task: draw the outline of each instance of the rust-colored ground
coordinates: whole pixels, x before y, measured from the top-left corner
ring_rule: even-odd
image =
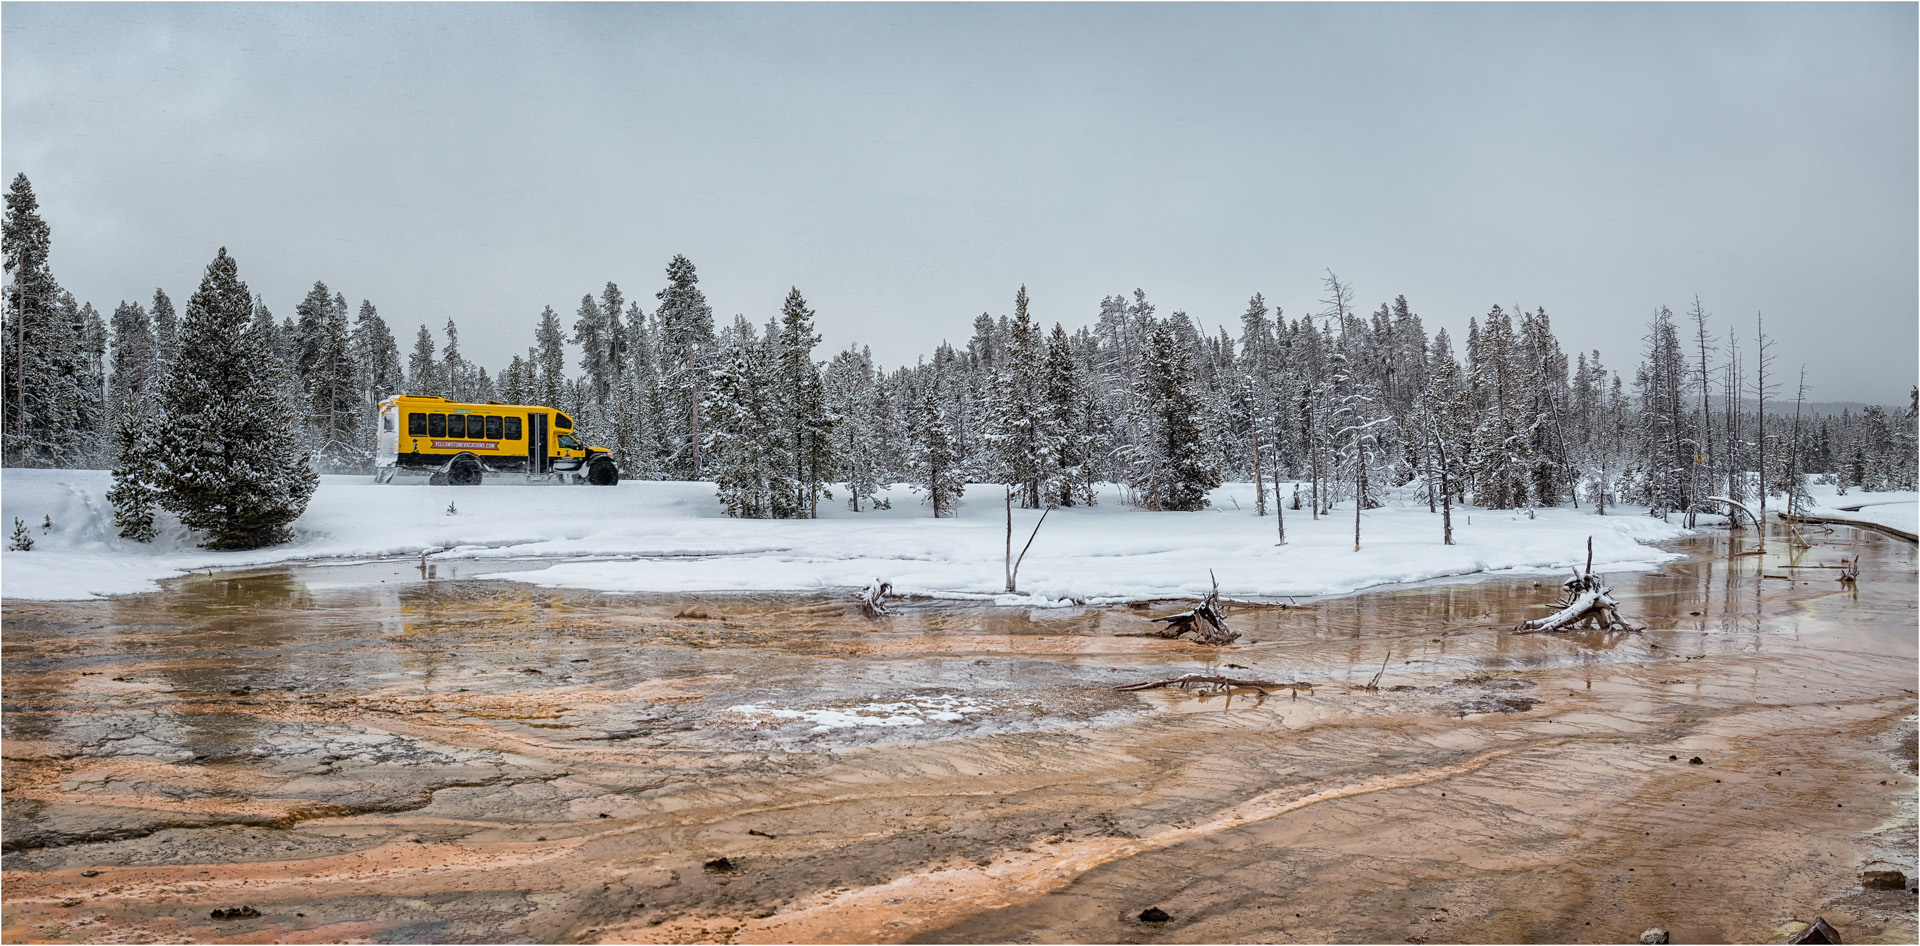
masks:
[[[1842,528],[1797,553],[1779,536],[1760,557],[1756,540],[1692,539],[1693,561],[1614,582],[1638,634],[1511,635],[1505,627],[1545,612],[1557,579],[1437,585],[1231,615],[1249,642],[1218,650],[1146,636],[1142,610],[1010,611],[918,603],[877,624],[837,601],[758,598],[644,599],[534,591],[510,583],[356,578],[352,568],[190,579],[158,596],[5,609],[3,941],[1265,942],[1630,942],[1655,925],[1682,941],[1776,942],[1820,914],[1853,942],[1916,940],[1913,893],[1860,889],[1863,869],[1915,870],[1916,575],[1912,545]],[[1111,686],[1202,669],[1318,685],[1298,694],[1116,693]],[[1842,590],[1822,568],[1859,551],[1866,563],[1858,592]],[[825,727],[848,714],[911,716],[918,725]],[[244,905],[260,916],[213,920],[210,911]]]

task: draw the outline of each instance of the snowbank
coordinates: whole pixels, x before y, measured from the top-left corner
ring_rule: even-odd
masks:
[[[32,552],[5,551],[2,596],[11,599],[74,599],[154,590],[157,581],[192,570],[227,569],[307,559],[416,555],[427,549],[447,549],[435,559],[552,559],[550,567],[500,576],[546,586],[626,592],[795,591],[853,588],[884,577],[899,593],[1001,598],[1006,528],[999,486],[972,486],[958,519],[935,520],[909,488],[891,490],[893,509],[853,513],[841,501],[823,502],[818,521],[731,520],[722,514],[710,483],[625,482],[616,487],[490,484],[479,487],[373,484],[366,477],[324,476],[291,544],[246,552],[204,551],[175,523],[149,546],[114,536],[106,472],[9,469],[0,475],[0,526],[9,531],[16,516],[29,524],[36,543]],[[1546,509],[1530,520],[1521,512],[1456,509],[1454,547],[1440,545],[1440,518],[1408,499],[1365,514],[1362,551],[1354,552],[1352,504],[1315,523],[1304,511],[1286,510],[1287,546],[1275,547],[1274,518],[1254,516],[1252,484],[1231,484],[1212,493],[1213,508],[1197,513],[1154,513],[1125,506],[1111,487],[1097,506],[1052,511],[1019,572],[1020,591],[1050,599],[1115,600],[1192,595],[1206,590],[1211,568],[1226,595],[1318,596],[1389,583],[1501,570],[1561,570],[1584,557],[1586,536],[1593,535],[1596,567],[1643,567],[1675,557],[1646,544],[1685,534],[1680,526],[1637,515],[1595,516],[1584,510]],[[1016,555],[1040,513],[1015,509]]]
[[[1822,518],[1884,525],[1912,535],[1920,534],[1920,492],[1908,491],[1867,492],[1856,489],[1849,490],[1846,495],[1839,495],[1833,485],[1813,484],[1809,488],[1814,504],[1806,509],[1807,514]]]

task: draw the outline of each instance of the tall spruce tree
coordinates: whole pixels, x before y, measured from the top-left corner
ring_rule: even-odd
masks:
[[[416,340],[409,359],[405,393],[416,396],[437,396],[444,395],[436,354],[437,348],[431,332],[425,325],[421,325],[416,335]]]
[[[702,460],[701,406],[709,376],[707,365],[714,342],[713,313],[699,287],[695,266],[685,256],[676,255],[666,269],[668,285],[655,295],[660,302],[654,314],[654,353],[659,375],[662,462],[673,477],[697,480],[706,474]]]
[[[814,314],[797,288],[791,288],[782,306],[776,344],[781,423],[792,443],[796,517],[815,518],[818,499],[827,494],[826,482],[834,473],[833,430],[838,417],[827,406],[819,371],[810,354],[820,340],[813,327]]]
[[[204,531],[208,548],[251,548],[285,540],[290,524],[302,513],[318,481],[288,419],[299,415],[284,393],[284,367],[259,329],[249,324],[249,290],[239,278],[237,264],[223,247],[212,261],[182,320],[180,345],[193,356],[178,358],[163,388],[162,407],[168,421],[157,428],[156,484],[161,502],[189,528]]]
[[[1131,449],[1131,475],[1137,503],[1152,510],[1193,511],[1208,506],[1207,492],[1220,484],[1220,473],[1206,441],[1200,402],[1192,390],[1191,354],[1178,340],[1169,321],[1155,319],[1148,330],[1135,383],[1136,423],[1142,441]]]

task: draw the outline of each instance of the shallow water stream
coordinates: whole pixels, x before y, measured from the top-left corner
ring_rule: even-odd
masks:
[[[1914,894],[1861,889],[1863,869],[1915,870],[1916,571],[1913,545],[1843,527],[1798,550],[1783,536],[1701,536],[1675,545],[1692,558],[1653,572],[1609,576],[1637,633],[1509,634],[1514,622],[1548,613],[1558,580],[1478,580],[1233,611],[1242,642],[1218,649],[1143,635],[1169,607],[1021,611],[913,601],[872,622],[842,599],[744,596],[652,598],[538,590],[402,561],[184,578],[157,594],[85,603],[8,603],[4,611],[3,940],[28,941],[1630,942],[1655,925],[1682,941],[1779,941],[1817,913],[1854,942],[1915,940]],[[1200,670],[1313,685],[1268,696],[1112,688]],[[1864,577],[1855,591],[1833,581],[1840,558],[1859,553]],[[259,916],[210,917],[233,906]]]

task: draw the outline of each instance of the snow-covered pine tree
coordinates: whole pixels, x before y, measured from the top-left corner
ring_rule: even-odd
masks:
[[[813,327],[813,313],[796,287],[791,289],[783,304],[777,335],[769,335],[776,348],[781,426],[791,441],[794,466],[794,517],[815,518],[818,498],[829,494],[825,483],[834,473],[833,430],[839,417],[828,409],[818,368],[811,358],[811,351],[820,340]]]
[[[565,338],[558,315],[550,306],[545,306],[535,330],[535,343],[529,357],[533,370],[533,403],[560,408],[565,398]]]
[[[1542,306],[1532,313],[1523,313],[1517,352],[1522,359],[1521,382],[1524,393],[1521,403],[1528,421],[1529,484],[1533,497],[1540,505],[1554,506],[1574,496],[1574,475],[1567,448],[1563,406],[1567,400],[1567,360],[1552,332],[1549,319]]]
[[[958,502],[964,494],[966,480],[953,420],[958,400],[948,366],[954,361],[952,349],[943,343],[933,363],[923,371],[924,387],[917,406],[909,468],[912,482],[924,494],[926,502],[932,505],[935,519],[958,515]]]
[[[470,402],[475,399],[467,384],[469,367],[459,349],[458,329],[455,321],[449,318],[444,328],[446,342],[439,371],[445,379],[446,398],[458,402]]]
[[[355,369],[356,398],[360,414],[360,451],[370,457],[376,448],[378,405],[382,400],[404,392],[404,376],[394,335],[371,301],[362,300],[349,338]]]
[[[1092,505],[1097,502],[1097,458],[1105,443],[1091,396],[1067,332],[1057,321],[1047,342],[1042,404],[1046,413],[1045,432],[1052,442],[1049,452],[1053,459],[1055,474],[1049,481],[1047,503],[1061,506]]]
[[[840,421],[833,428],[833,454],[838,464],[837,477],[847,485],[849,508],[856,512],[862,511],[863,500],[870,509],[879,503],[877,494],[883,486],[882,447],[885,420],[881,410],[881,390],[869,353],[850,346],[830,360],[823,382],[827,410]]]
[[[1529,475],[1533,465],[1531,446],[1532,420],[1525,402],[1524,367],[1508,314],[1496,304],[1486,316],[1485,325],[1470,329],[1470,348],[1473,352],[1472,388],[1478,393],[1480,420],[1473,436],[1471,481],[1474,503],[1487,508],[1504,509],[1524,507],[1531,498]]]
[[[706,367],[714,345],[713,313],[699,287],[695,266],[684,255],[676,255],[666,269],[668,285],[655,295],[660,303],[653,316],[655,347],[653,353],[659,372],[659,415],[662,432],[661,461],[671,477],[697,480],[707,474],[701,457],[702,441],[701,403],[710,377]]]
[[[1014,490],[1023,508],[1038,508],[1052,503],[1060,478],[1059,439],[1045,395],[1047,351],[1039,330],[1029,312],[1029,301],[1024,284],[1016,294],[1014,315],[1007,327],[998,358],[989,376],[983,436],[998,480]]]
[[[713,361],[702,412],[706,421],[704,434],[707,471],[716,482],[717,496],[728,515],[741,518],[792,518],[795,508],[793,440],[781,426],[776,338],[760,340],[751,324],[739,316]],[[770,337],[777,331],[769,326]]]
[[[577,310],[571,341],[581,347],[580,365],[586,385],[589,403],[597,406],[606,402],[613,391],[614,365],[612,327],[618,324],[618,310],[610,315],[602,312],[599,301],[590,293],[584,295]]]
[[[141,304],[122,301],[117,307],[112,317],[113,353],[108,403],[117,430],[120,416],[132,410],[137,398],[150,390],[161,376],[161,366],[149,317]]]
[[[1689,417],[1683,392],[1687,372],[1685,359],[1670,310],[1661,305],[1649,325],[1644,358],[1635,377],[1641,400],[1640,455],[1645,478],[1644,497],[1649,506],[1649,514],[1665,518],[1671,512],[1685,511],[1690,501],[1687,491],[1691,481],[1694,452],[1688,428]]]
[[[72,321],[61,310],[62,294],[47,265],[51,244],[50,229],[39,214],[37,199],[25,174],[18,174],[5,197],[4,244],[5,269],[12,277],[8,293],[4,346],[0,356],[6,370],[4,462],[9,465],[73,465],[80,420],[80,388],[75,373],[80,341]]]
[[[155,349],[159,365],[163,370],[170,365],[177,352],[178,334],[178,319],[171,300],[162,289],[156,288],[151,305]]]
[[[336,473],[367,472],[371,451],[362,449],[362,428],[370,425],[359,387],[359,369],[352,354],[354,349],[343,297],[336,297],[325,304],[323,313],[302,342],[302,355],[307,361],[304,383],[314,460],[319,472]]]
[[[1137,411],[1135,426],[1141,433],[1141,442],[1129,450],[1129,473],[1137,504],[1149,509],[1176,511],[1200,510],[1208,504],[1207,492],[1219,485],[1220,477],[1213,453],[1206,442],[1200,402],[1192,390],[1191,354],[1178,341],[1168,321],[1154,320],[1148,330],[1135,383]]]
[[[298,409],[286,399],[282,379],[286,370],[259,329],[249,326],[249,294],[224,246],[208,267],[200,287],[189,302],[180,335],[181,350],[193,354],[177,360],[163,387],[162,408],[168,421],[157,429],[156,478],[162,505],[179,516],[185,526],[206,532],[208,548],[251,548],[284,540],[289,526],[304,509],[318,481],[296,436]]]
[[[445,392],[441,382],[442,377],[438,367],[437,350],[432,334],[423,324],[419,328],[409,362],[405,393],[416,396],[444,396]]]
[[[165,423],[160,404],[160,391],[164,379],[156,378],[148,387],[131,392],[123,405],[116,422],[115,437],[116,458],[111,473],[111,484],[107,497],[114,513],[114,521],[120,537],[149,543],[156,535],[155,512],[160,503],[158,459],[158,433]]]
[[[622,475],[636,478],[658,478],[661,474],[661,427],[659,400],[660,395],[654,326],[636,302],[627,305],[623,336],[626,366],[623,370],[622,421],[616,429],[616,458],[621,465]]]

